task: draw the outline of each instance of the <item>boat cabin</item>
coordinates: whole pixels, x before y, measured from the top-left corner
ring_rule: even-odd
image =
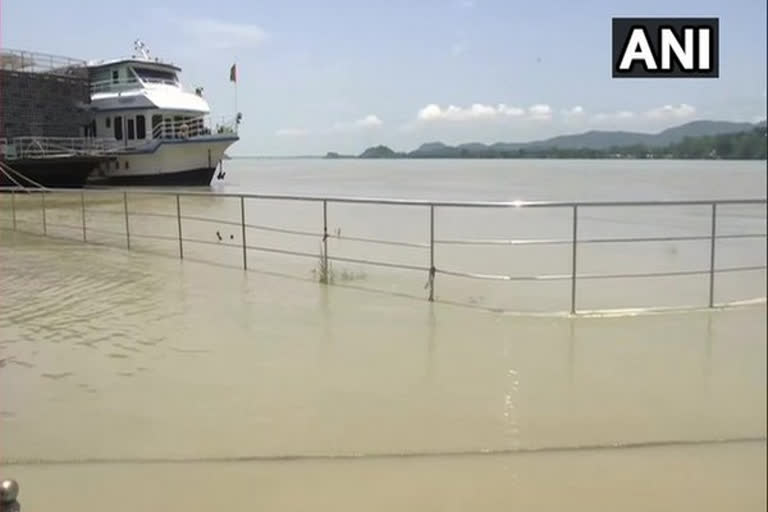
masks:
[[[202,88],[192,92],[185,90],[178,77],[181,68],[155,60],[131,58],[89,65],[92,119],[86,130],[85,136],[112,138],[126,146],[139,146],[155,139],[181,139],[207,135],[211,133],[205,118],[209,113],[209,106],[202,96]]]

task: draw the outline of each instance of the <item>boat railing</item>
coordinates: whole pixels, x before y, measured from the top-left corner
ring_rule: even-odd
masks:
[[[120,92],[129,90],[142,88],[141,82],[133,76],[128,78],[116,79],[109,79],[90,82],[90,88],[91,94],[114,92]]]
[[[87,78],[87,74],[86,61],[58,55],[5,48],[0,51],[0,70],[9,71],[31,73],[42,73],[63,76],[76,76],[80,78]]]
[[[220,135],[237,133],[236,124],[234,121],[224,118],[215,123],[210,115],[202,115],[204,116],[176,118],[165,118],[159,123],[153,127],[152,134],[152,139],[192,139],[198,137],[209,136],[215,134]]]
[[[765,300],[765,289],[760,297],[732,297],[732,290],[721,292],[729,298],[718,299],[718,276],[759,272],[763,276],[753,282],[765,283],[766,198],[750,199],[679,200],[670,201],[530,202],[437,201],[352,197],[218,193],[185,191],[85,189],[66,189],[20,191],[8,188],[11,214],[4,217],[13,230],[21,230],[22,221],[17,219],[17,196],[30,197],[25,192],[42,194],[38,204],[31,198],[31,207],[41,209],[42,235],[48,235],[52,226],[74,230],[75,236],[87,242],[106,234],[129,249],[137,249],[142,239],[167,242],[176,245],[177,256],[182,259],[202,244],[222,246],[241,253],[241,267],[247,271],[252,265],[249,257],[263,264],[266,256],[307,259],[318,264],[315,275],[321,283],[334,283],[333,264],[348,264],[419,272],[426,276],[426,299],[452,301],[437,298],[438,278],[443,276],[460,279],[513,284],[559,282],[567,285],[569,307],[565,314],[595,313],[579,306],[579,286],[592,281],[621,282],[623,290],[629,291],[628,281],[670,279],[667,290],[671,292],[676,278],[699,278],[698,284],[686,283],[680,289],[693,286],[701,293],[700,304],[687,305],[676,309],[714,308]],[[490,210],[558,210],[564,224],[558,231],[567,231],[569,236],[546,238],[460,238],[438,234],[438,213],[455,212],[457,208],[467,215]],[[448,252],[451,246],[521,248],[525,246],[565,246],[569,267],[558,272],[506,274],[487,272],[477,258],[474,269],[457,267],[457,261],[448,257],[437,262],[442,250]],[[420,240],[391,239],[342,235],[328,209],[341,205],[376,205],[407,208],[423,213],[422,220],[426,236]],[[631,236],[629,232],[616,236],[597,236],[579,225],[599,215],[609,219],[612,209],[650,209],[664,216],[674,207],[686,208],[686,215],[695,214],[708,229],[683,234]],[[651,270],[623,271],[594,265],[591,251],[610,251],[618,247],[654,246],[660,244],[702,244],[694,264],[662,265]],[[248,214],[248,207],[267,200],[272,204],[317,204],[316,229],[287,227],[276,222],[258,221]],[[389,256],[362,257],[343,252],[343,243],[385,245],[416,252],[420,262],[405,263]],[[319,251],[301,250],[292,245],[284,246],[268,239],[267,235],[311,238],[320,244]],[[228,220],[202,214],[198,207],[211,200],[230,201],[232,218]],[[747,261],[733,260],[727,242],[743,244],[751,240],[757,241]],[[164,217],[171,232],[151,233],[141,229],[149,218],[160,222]],[[755,226],[736,229],[728,220],[746,216],[755,220]],[[109,213],[111,230],[93,226],[95,214]],[[219,240],[202,237],[199,228],[208,226]],[[647,264],[652,257],[663,258],[663,253],[653,252],[637,258]],[[92,213],[87,204],[102,205],[116,203],[118,208],[96,208]],[[233,232],[227,240],[219,236],[219,230]],[[62,221],[54,219],[52,208],[61,214]],[[587,264],[579,264],[586,250]],[[144,208],[146,204],[154,204],[153,211]],[[79,217],[81,225],[70,223]],[[76,211],[60,212],[73,207]]]
[[[190,93],[194,92],[183,86],[177,81],[159,78],[144,78],[140,79],[133,77],[114,79],[107,79],[91,82],[90,87],[91,94],[115,92],[123,92],[129,90],[141,89],[146,88],[151,88],[156,85],[171,86],[181,91]]]
[[[29,137],[0,138],[0,158],[8,160],[78,156],[96,156],[106,154],[116,146],[117,141],[113,139],[103,138],[76,137],[72,138],[66,137],[45,137],[27,136]]]
[[[237,113],[234,117],[223,117],[219,118],[216,124],[216,133],[221,134],[233,133],[237,133],[238,129],[241,119],[241,114]]]
[[[176,87],[180,87],[179,81],[164,78],[142,77],[141,81],[146,84],[151,84],[168,85]]]

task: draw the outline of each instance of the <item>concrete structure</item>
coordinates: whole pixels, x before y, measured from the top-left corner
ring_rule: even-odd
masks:
[[[51,55],[14,50],[1,50],[0,55],[0,163],[3,169],[0,173],[0,185],[31,186],[82,186],[92,172],[106,157],[95,136],[95,128],[90,115],[90,84],[85,62]]]
[[[41,54],[8,50],[4,50],[0,56],[0,138],[31,137],[82,137],[91,134],[86,132],[89,121],[87,109],[90,102],[88,74],[83,62],[65,58]]]

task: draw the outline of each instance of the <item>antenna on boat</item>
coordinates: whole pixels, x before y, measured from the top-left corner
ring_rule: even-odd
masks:
[[[146,60],[150,60],[149,50],[145,43],[139,39],[134,40],[134,50]]]

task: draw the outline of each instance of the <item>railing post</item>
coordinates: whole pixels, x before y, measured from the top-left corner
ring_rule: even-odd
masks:
[[[83,242],[87,242],[86,225],[86,213],[85,196],[85,192],[81,190],[81,210],[82,226],[82,230]]]
[[[124,191],[123,197],[124,201],[125,227],[126,238],[127,248],[129,251],[131,248],[130,232],[129,223],[129,217],[128,206],[127,191]]]
[[[179,194],[176,194],[176,199],[177,219],[178,227],[179,249],[179,254],[181,260],[184,256],[183,253],[183,247],[182,226],[181,215],[180,198]]]
[[[45,194],[46,194],[43,190],[41,193],[40,191],[41,197],[42,220],[43,234],[47,236],[46,208],[45,199]]]
[[[573,204],[572,217],[572,262],[571,285],[571,303],[570,312],[572,315],[576,313],[576,298],[577,264],[577,241],[578,219],[578,206]]]
[[[11,196],[12,216],[12,220],[13,230],[16,231],[17,227],[16,211],[15,204],[15,193],[13,189],[11,191]]]
[[[323,240],[322,238],[323,246],[323,267],[326,273],[326,278],[329,269],[328,264],[328,246],[327,242],[328,238],[328,229],[327,206],[327,200],[323,200]]]
[[[717,203],[712,203],[711,208],[711,227],[710,250],[710,265],[709,288],[709,296],[708,305],[711,309],[714,305],[714,288],[715,266],[716,231]]]
[[[434,256],[434,217],[435,209],[434,205],[430,205],[430,264],[428,281],[429,291],[429,296],[428,300],[431,302],[434,301],[434,285],[436,270]]]
[[[243,264],[244,270],[247,270],[247,249],[246,232],[245,209],[244,196],[241,196],[240,199],[241,216],[242,238],[243,260]]]

